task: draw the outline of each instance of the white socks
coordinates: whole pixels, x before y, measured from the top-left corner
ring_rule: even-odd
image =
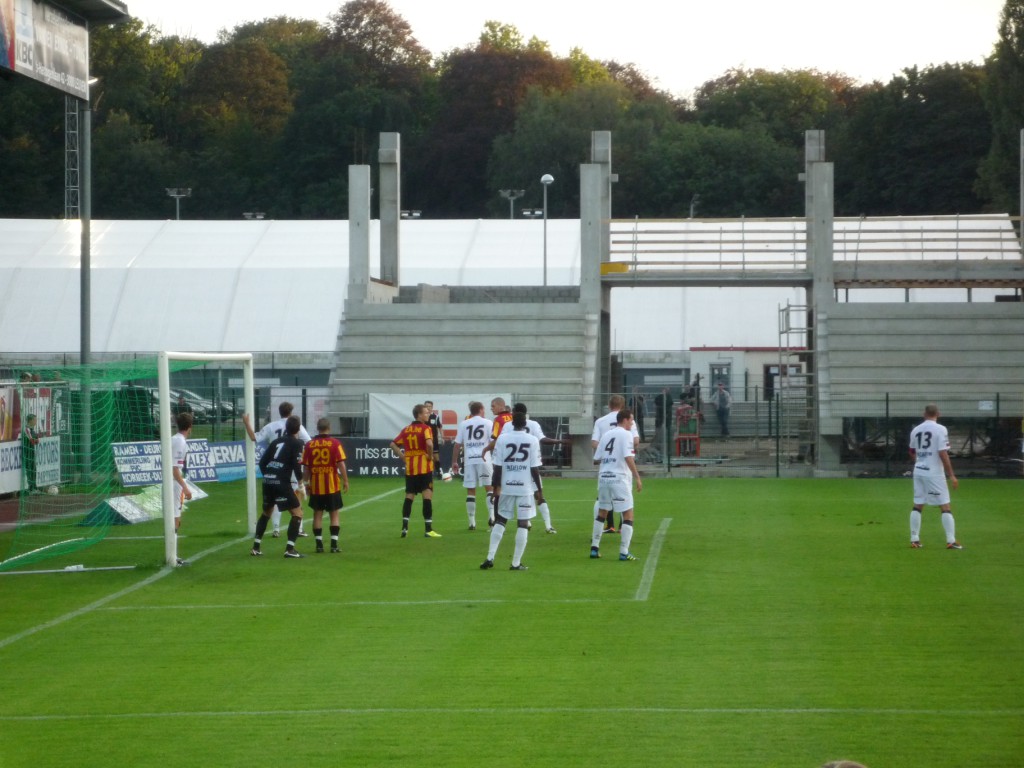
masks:
[[[620,528],[620,553],[625,554],[629,552],[629,545],[631,541],[633,533],[633,524],[630,522],[624,520]]]
[[[515,547],[512,562],[512,566],[519,566],[527,544],[529,529],[517,527],[515,538]]]
[[[922,512],[913,508],[910,514],[910,535],[911,541],[920,541],[920,532],[922,517]]]
[[[953,516],[951,512],[942,512],[941,517],[942,526],[946,535],[947,545],[956,542],[955,531],[955,524]]]
[[[549,507],[546,501],[538,506],[538,509],[544,522],[545,530],[552,529]]]

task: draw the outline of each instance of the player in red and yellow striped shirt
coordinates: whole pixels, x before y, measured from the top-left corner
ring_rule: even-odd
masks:
[[[493,416],[492,439],[492,449],[494,442],[501,433],[505,424],[512,421],[512,413],[502,397],[496,397],[491,402],[491,408]]]
[[[431,411],[425,404],[417,404],[413,410],[414,420],[400,432],[390,445],[392,451],[403,458],[406,472],[405,493],[402,514],[402,527],[401,536],[406,538],[414,498],[418,494],[422,494],[423,514],[425,525],[425,537],[438,539],[441,535],[432,529],[433,453],[434,449],[432,429],[427,422]]]
[[[339,511],[343,506],[342,491],[347,493],[349,489],[345,452],[340,442],[330,435],[330,420],[324,416],[317,421],[318,435],[306,443],[302,457],[303,471],[303,481],[306,486],[314,522],[313,526],[317,553],[324,553],[322,522],[323,512],[328,511],[330,518],[331,553],[340,553],[339,538],[340,530]]]

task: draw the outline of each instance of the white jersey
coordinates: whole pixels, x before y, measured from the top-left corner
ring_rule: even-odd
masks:
[[[284,435],[287,418],[279,418],[281,419],[266,423],[256,435],[256,443],[265,448],[274,440]],[[304,426],[300,425],[300,429],[296,436],[299,439],[305,444],[311,440],[311,437]]]
[[[171,449],[173,466],[177,467],[183,475],[185,474],[188,450],[187,440],[183,434],[179,432],[171,437]]]
[[[948,451],[950,447],[947,429],[934,420],[926,420],[911,431],[909,447],[915,451],[915,462],[914,475],[945,478],[945,472],[943,464],[939,456],[940,451]]]
[[[617,427],[617,423],[618,411],[610,411],[610,412],[596,420],[592,434],[592,442],[599,445],[604,435],[610,430]],[[630,431],[635,441],[639,439],[639,432],[634,419],[633,425]],[[594,460],[600,460],[595,452]]]
[[[182,433],[179,432],[171,437],[171,444],[172,464],[179,469],[183,477],[185,476],[187,464],[188,445],[186,438]],[[183,492],[180,486],[175,481],[173,485],[174,492],[173,496],[175,503],[175,516],[180,517],[184,500],[183,497]]]
[[[595,454],[595,460],[600,462],[598,475],[600,484],[628,481],[632,478],[632,473],[626,459],[635,455],[634,445],[631,432],[621,427],[616,426],[608,430],[601,439]]]
[[[527,419],[526,424],[526,431],[535,437],[539,440],[543,440],[546,437],[538,422],[531,419]],[[510,420],[502,426],[501,434],[505,434],[514,430],[513,424]]]
[[[493,453],[494,466],[503,468],[500,489],[503,494],[523,496],[531,495],[534,489],[531,468],[543,466],[539,440],[533,435],[524,431],[502,432],[497,439]]]
[[[453,442],[462,446],[464,466],[485,464],[489,461],[482,456],[483,449],[489,444],[493,425],[492,421],[480,416],[471,416],[461,423]]]

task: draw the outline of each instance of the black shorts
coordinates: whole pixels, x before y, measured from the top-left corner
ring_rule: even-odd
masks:
[[[269,509],[276,505],[281,511],[289,511],[294,509],[300,507],[300,503],[295,493],[290,484],[283,486],[277,484],[263,483],[263,509]]]
[[[432,490],[433,484],[433,473],[429,473],[418,475],[406,476],[406,487],[405,485],[406,494],[418,494],[428,490]]]
[[[343,508],[343,503],[341,491],[328,494],[310,494],[309,501],[310,508],[314,511],[322,511],[333,512]]]

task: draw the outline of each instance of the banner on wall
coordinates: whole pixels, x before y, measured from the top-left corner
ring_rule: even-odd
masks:
[[[412,421],[412,410],[415,405],[424,401],[429,396],[410,394],[382,394],[370,393],[369,398],[369,436],[373,439],[391,441],[406,426]],[[485,417],[491,419],[490,402],[496,397],[501,397],[511,406],[511,393],[474,393],[450,395],[439,395],[431,397],[435,410],[441,418],[445,443],[449,442],[454,438],[460,422],[469,416],[468,403],[472,401],[479,401],[485,404]]]
[[[150,485],[158,485],[162,483],[162,467],[161,446],[158,441],[112,443],[113,456],[122,486],[127,487]],[[218,480],[215,455],[208,440],[204,439],[188,440],[187,477],[191,482],[214,482]]]

